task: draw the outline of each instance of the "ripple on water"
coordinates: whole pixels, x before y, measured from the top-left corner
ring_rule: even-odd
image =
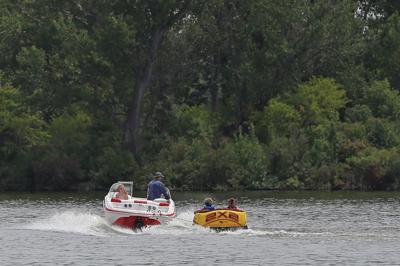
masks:
[[[2,265],[22,265],[26,264],[51,265],[75,264],[80,265],[114,265],[118,264],[177,265],[181,264],[200,265],[208,264],[215,265],[282,265],[286,264],[299,265],[309,264],[316,265],[374,265],[378,263],[393,265],[398,263],[398,247],[400,243],[400,215],[398,210],[399,200],[390,198],[364,199],[273,198],[249,198],[243,202],[239,197],[239,205],[248,212],[249,229],[230,232],[215,232],[199,226],[192,226],[193,212],[199,205],[195,200],[177,201],[178,216],[164,226],[146,228],[141,233],[109,225],[103,218],[100,200],[81,201],[77,200],[15,200],[0,201],[0,232]],[[219,206],[225,202],[218,202]]]

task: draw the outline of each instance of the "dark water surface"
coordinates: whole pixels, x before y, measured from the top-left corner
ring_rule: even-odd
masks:
[[[178,210],[178,217],[167,225],[145,229],[141,234],[111,226],[103,220],[102,203],[103,193],[79,194],[54,193],[50,194],[40,193],[32,194],[0,193],[0,265],[400,265],[400,193],[313,193],[239,192],[226,194],[190,193],[175,193],[174,197]],[[248,224],[250,229],[233,232],[217,233],[192,225],[193,211],[199,207],[201,199],[210,195],[217,199],[220,206],[225,203],[225,199],[235,195],[239,200],[239,206],[248,212]]]

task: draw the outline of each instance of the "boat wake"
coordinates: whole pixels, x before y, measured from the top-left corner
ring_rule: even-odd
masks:
[[[52,231],[65,232],[81,234],[89,235],[102,236],[106,235],[104,230],[107,226],[106,221],[101,217],[97,215],[86,213],[70,211],[65,211],[67,212],[57,213],[52,216],[45,219],[41,219],[33,222],[25,227],[25,229],[35,230]]]
[[[98,215],[89,213],[85,213],[77,211],[68,211],[55,214],[47,218],[34,221],[24,227],[24,229],[72,233],[105,237],[113,235],[135,235],[139,234],[150,235],[198,235],[211,234],[247,236],[288,236],[297,237],[314,235],[317,236],[324,236],[332,234],[327,232],[318,233],[308,232],[297,232],[281,230],[267,230],[263,228],[243,229],[233,231],[217,232],[197,225],[193,225],[193,210],[188,210],[178,214],[176,218],[164,225],[145,228],[141,231],[137,231],[108,224],[104,218]]]

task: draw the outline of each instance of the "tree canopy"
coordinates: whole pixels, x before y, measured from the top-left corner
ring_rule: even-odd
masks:
[[[133,178],[137,189],[144,189],[152,172],[161,171],[166,175],[166,182],[171,188],[185,190],[270,189],[400,189],[400,123],[400,78],[400,8],[398,1],[324,0],[285,1],[273,0],[218,0],[202,1],[194,0],[136,1],[122,0],[22,1],[1,0],[0,9],[0,188],[33,190],[100,189],[117,180]]]

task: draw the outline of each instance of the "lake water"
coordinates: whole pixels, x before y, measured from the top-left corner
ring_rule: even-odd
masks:
[[[224,194],[208,193],[176,193],[174,198],[177,204],[178,217],[165,226],[153,227],[138,233],[112,226],[105,222],[102,210],[102,194],[67,194],[63,193],[49,194],[30,194],[0,193],[0,265],[378,265],[400,265],[400,193],[295,193],[258,192],[248,193],[241,192]],[[238,205],[248,212],[248,229],[234,232],[216,233],[200,227],[192,225],[193,211],[199,207],[202,198],[210,195],[217,199],[220,206],[225,203],[225,199],[235,195],[239,200]]]

